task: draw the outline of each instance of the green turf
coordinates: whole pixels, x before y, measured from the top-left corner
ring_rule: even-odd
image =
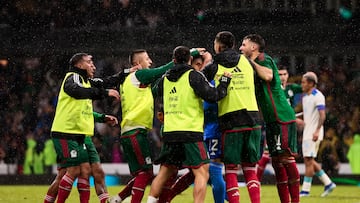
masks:
[[[360,203],[360,187],[354,186],[346,186],[342,185],[337,187],[328,197],[322,198],[319,196],[323,190],[323,186],[313,186],[312,188],[310,197],[302,198],[300,202],[305,203]],[[0,203],[30,202],[32,203],[39,202],[37,203],[43,202],[43,198],[46,193],[47,186],[0,186]],[[276,186],[266,185],[262,187],[262,203],[270,203],[279,202]],[[188,203],[192,202],[192,186],[173,200],[173,203]],[[241,202],[250,202],[246,188],[240,187]],[[74,188],[67,202],[79,202],[76,188]],[[212,192],[210,187],[208,187],[206,198],[205,202],[213,203],[212,196]],[[116,194],[123,186],[108,187],[110,195]],[[92,188],[90,202],[99,202],[95,194],[94,188]],[[147,193],[150,191],[147,187],[143,201],[146,202]],[[128,197],[124,202],[130,202]]]

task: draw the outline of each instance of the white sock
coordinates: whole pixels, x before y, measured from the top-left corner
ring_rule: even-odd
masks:
[[[303,191],[310,192],[311,187],[312,183],[312,177],[309,177],[305,176],[303,181],[302,190]]]
[[[158,201],[158,199],[152,196],[148,196],[147,203],[157,203]]]
[[[115,196],[114,195],[112,199],[114,199],[121,202],[123,201],[118,194]]]
[[[333,182],[331,180],[326,173],[322,170],[321,170],[319,171],[315,174],[325,186],[330,184],[331,183]]]

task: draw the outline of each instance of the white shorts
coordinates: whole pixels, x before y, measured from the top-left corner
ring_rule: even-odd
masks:
[[[321,141],[322,140],[318,140],[315,142],[312,140],[303,140],[302,143],[302,151],[303,157],[313,157],[313,158],[317,157],[317,152],[318,152]]]

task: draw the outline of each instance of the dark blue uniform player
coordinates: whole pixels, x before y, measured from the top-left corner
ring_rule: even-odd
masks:
[[[209,170],[210,177],[209,177],[212,187],[213,196],[215,203],[224,203],[226,196],[226,191],[225,182],[222,174],[223,164],[221,161],[221,134],[218,122],[218,107],[217,103],[210,103],[204,101],[204,118],[205,122],[204,131],[204,136],[205,142],[208,148],[209,155],[211,160]],[[210,82],[214,85],[214,81]]]

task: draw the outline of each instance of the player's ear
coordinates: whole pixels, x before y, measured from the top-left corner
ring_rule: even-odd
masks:
[[[136,66],[140,64],[138,60],[137,61],[133,61],[133,64],[131,65]]]

